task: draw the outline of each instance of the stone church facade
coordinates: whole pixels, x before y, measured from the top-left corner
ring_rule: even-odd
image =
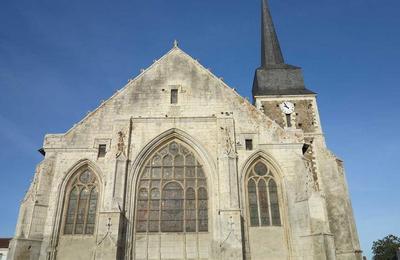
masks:
[[[262,0],[262,66],[256,70],[253,88],[254,104],[250,103],[208,70],[179,48],[177,44],[166,54],[64,134],[46,134],[42,150],[44,159],[37,167],[33,181],[21,204],[16,233],[10,247],[9,259],[260,259],[361,259],[361,253],[342,161],[333,154],[326,146],[317,107],[316,94],[305,88],[301,68],[285,64],[267,2]]]

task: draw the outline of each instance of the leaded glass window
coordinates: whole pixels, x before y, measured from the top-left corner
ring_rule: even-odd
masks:
[[[191,151],[179,142],[173,141],[158,149],[148,160],[141,173],[138,190],[136,198],[137,202],[136,219],[136,231],[142,233],[147,232],[151,233],[162,232],[208,232],[208,205],[207,182],[202,166]]]
[[[98,198],[97,180],[94,174],[88,170],[84,170],[73,179],[67,189],[67,203],[64,226],[64,234],[72,235],[76,234],[83,235],[93,235],[96,221]]]
[[[248,200],[248,204],[250,220],[250,226],[256,227],[259,226],[281,226],[281,221],[279,205],[278,192],[277,186],[272,172],[266,164],[261,161],[257,161],[250,170],[247,181]]]

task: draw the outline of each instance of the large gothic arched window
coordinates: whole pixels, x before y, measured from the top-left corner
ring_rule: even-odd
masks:
[[[256,227],[257,226],[281,226],[281,221],[279,205],[277,185],[274,179],[273,174],[266,164],[261,161],[258,161],[250,168],[247,181],[248,201],[250,220],[250,226]]]
[[[98,184],[96,176],[89,170],[85,170],[75,176],[75,178],[71,180],[70,184],[67,188],[67,203],[64,226],[64,234],[70,234],[90,235],[94,234],[98,200]]]
[[[147,232],[151,233],[156,232],[204,232],[208,231],[208,198],[206,178],[202,166],[195,157],[193,153],[182,144],[174,141],[165,145],[152,155],[141,172],[137,196],[136,227],[136,231],[142,233]]]

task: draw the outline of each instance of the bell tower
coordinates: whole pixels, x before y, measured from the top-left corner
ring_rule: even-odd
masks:
[[[334,254],[339,259],[361,259],[360,247],[346,181],[343,162],[332,153],[326,146],[325,139],[322,131],[315,93],[305,87],[301,68],[286,63],[283,56],[275,29],[267,0],[262,0],[262,17],[261,66],[256,69],[252,91],[255,106],[287,131],[302,129],[304,134],[303,159],[313,184],[311,195],[308,201],[310,209],[318,207],[320,211],[310,210],[310,213],[310,218],[314,218],[316,212],[324,212],[324,217],[320,218],[322,225],[311,223],[314,241],[323,241],[323,250],[328,259],[335,259]],[[321,252],[314,251],[315,255],[319,255]]]
[[[256,70],[254,80],[252,91],[253,97],[256,107],[264,111],[264,113],[279,124],[282,128],[302,129],[307,137],[322,134],[316,100],[316,94],[305,87],[302,71],[300,67],[287,64],[284,59],[274,25],[267,0],[262,0],[262,25],[261,30],[262,34],[261,45],[261,66]]]

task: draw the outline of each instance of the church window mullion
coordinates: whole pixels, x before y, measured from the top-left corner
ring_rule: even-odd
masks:
[[[257,191],[257,184],[254,178],[250,178],[248,181],[248,197],[249,207],[250,221],[250,225],[253,226],[259,226],[259,211]]]
[[[198,214],[199,208],[199,197],[198,190],[199,189],[195,188],[195,231],[198,232],[199,232],[199,228],[200,222]],[[196,186],[197,188],[197,184],[196,182]],[[197,183],[197,180],[196,181]]]
[[[269,180],[266,180],[267,185],[266,190],[268,198],[268,205],[269,213],[270,225],[272,226],[274,225],[272,215],[272,206],[271,201],[270,190],[269,183],[271,179],[267,179]]]
[[[144,216],[146,218],[145,223],[146,221],[146,233],[150,232],[151,228],[151,218],[150,216],[152,208],[152,200],[151,195],[152,189],[151,185],[152,181],[157,180],[157,178],[155,178],[157,175],[157,167],[154,166],[157,165],[158,165],[159,160],[159,157],[154,157],[151,162],[149,168],[148,166],[149,172],[150,186],[147,187],[147,201],[146,206],[147,204],[146,213]],[[158,224],[158,230],[159,228],[159,223]],[[159,222],[159,218],[158,221]]]
[[[77,216],[75,228],[75,234],[85,234],[84,229],[85,225],[85,221],[87,210],[86,212],[87,206],[88,197],[87,195],[88,191],[86,186],[83,186],[79,197],[78,211]]]
[[[146,232],[150,232],[150,225],[151,219],[150,221],[151,204],[151,191],[149,186],[149,189],[147,191],[147,207],[146,211],[147,209],[146,220]],[[158,224],[158,230],[159,228],[159,222]],[[160,220],[157,221],[160,222]]]
[[[152,188],[150,192],[150,200],[149,198],[150,204],[148,220],[149,218],[149,232],[158,232],[160,227],[160,200],[161,196],[160,191],[158,188]]]
[[[271,178],[268,184],[271,207],[272,221],[272,225],[276,226],[280,226],[281,224],[280,213],[278,197],[277,190],[276,182],[272,179]]]
[[[79,207],[80,203],[80,199],[81,193],[83,189],[82,190],[82,186],[76,186],[78,190],[77,198],[76,207],[74,218],[74,222],[72,234],[75,235],[76,228],[78,215]]]
[[[271,222],[270,219],[271,219],[269,207],[268,195],[266,182],[264,178],[261,178],[258,182],[257,189],[258,187],[258,197],[259,205],[260,225],[263,226],[269,226]]]
[[[86,200],[85,210],[84,212],[83,219],[84,217],[83,229],[82,233],[85,234],[86,234],[86,230],[87,220],[89,212],[89,205],[91,193],[90,187],[86,187],[85,190],[88,190],[88,194],[89,194]]]
[[[64,234],[72,234],[74,233],[75,219],[76,221],[77,206],[79,194],[79,188],[75,185],[69,192],[68,204],[65,223]]]
[[[98,195],[96,187],[92,187],[91,189],[90,196],[88,201],[88,205],[86,221],[85,232],[87,234],[93,234],[94,232],[94,226],[96,219],[96,211],[97,207]]]
[[[194,212],[194,223],[195,225],[194,230],[195,232],[199,232],[199,223],[198,212],[199,208],[198,201],[199,197],[198,196],[198,180],[196,177],[194,181],[194,186],[190,188],[192,188],[194,192],[194,205],[195,203]],[[195,169],[195,175],[196,173],[196,167]],[[197,177],[197,175],[194,176]]]
[[[200,218],[199,214],[200,212],[199,191],[197,183],[197,179],[196,181],[195,192],[195,223],[196,227],[195,228],[196,232],[200,232]]]
[[[158,220],[158,228],[157,232],[161,232],[162,218],[162,214],[163,198],[163,188],[164,190],[163,184],[159,184],[161,185],[160,190],[160,197],[158,211],[159,209]],[[149,228],[148,232],[151,232]],[[160,183],[162,183],[161,180]]]
[[[186,233],[187,229],[187,223],[186,223],[188,212],[187,213],[188,208],[187,205],[188,207],[187,202],[188,202],[187,193],[187,189],[184,188],[183,191],[184,195],[183,193],[184,199],[183,208],[184,212],[183,223],[183,232]],[[185,187],[184,185],[183,187]]]
[[[190,187],[186,189],[185,210],[185,231],[188,232],[196,232],[196,224],[197,226],[196,217],[197,212],[196,209],[196,192],[194,188]]]
[[[256,189],[257,205],[258,221],[258,225],[261,226],[262,226],[261,217],[261,208],[260,204],[259,191],[259,185],[258,185],[260,181],[260,179],[258,179],[258,181],[256,183]]]
[[[149,193],[147,187],[141,187],[139,190],[138,200],[137,207],[138,208],[137,213],[137,217],[138,221],[136,223],[136,229],[140,232],[147,232],[148,230],[148,214],[150,206],[149,203]]]
[[[199,187],[198,190],[198,203],[200,204],[198,207],[198,216],[197,214],[198,220],[198,228],[199,232],[203,232],[208,230],[208,199],[207,192],[206,188],[202,187]]]
[[[144,232],[148,233],[150,228],[150,217],[149,219],[150,210],[151,198],[150,200],[151,193],[150,195],[151,189],[151,187],[149,186],[147,187],[146,188],[146,194],[147,192],[146,203],[147,207],[146,208],[146,214],[142,215],[147,219],[145,221],[146,225],[146,229]],[[152,161],[149,165],[148,170],[149,168],[149,177],[150,183],[153,179],[154,171],[154,169],[153,165],[155,164],[153,159]],[[139,192],[140,194],[140,189]]]

